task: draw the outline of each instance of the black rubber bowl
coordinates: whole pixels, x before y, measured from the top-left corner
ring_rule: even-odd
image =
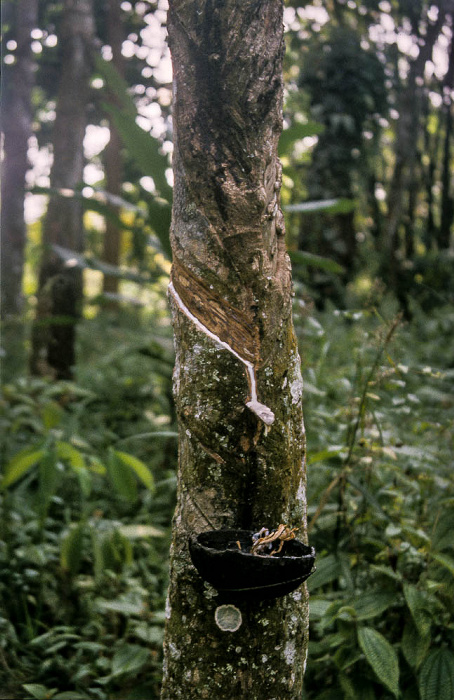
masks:
[[[189,546],[192,562],[203,579],[220,592],[237,599],[261,600],[280,597],[298,588],[314,572],[315,549],[295,539],[284,542],[281,553],[272,555],[255,555],[250,553],[253,531],[245,530],[215,530],[202,533],[190,540]],[[241,544],[241,550],[237,543]]]

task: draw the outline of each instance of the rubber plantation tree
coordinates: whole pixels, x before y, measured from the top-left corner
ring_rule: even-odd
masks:
[[[63,379],[71,378],[75,357],[75,328],[82,300],[82,273],[73,260],[63,260],[60,254],[62,248],[77,252],[83,252],[84,241],[82,204],[80,199],[61,195],[70,194],[82,183],[84,160],[83,145],[92,61],[91,57],[95,33],[92,0],[64,0],[59,42],[62,48],[61,61],[61,73],[53,134],[53,162],[50,179],[51,191],[47,212],[43,225],[43,252],[39,275],[39,285],[37,311],[32,333],[32,348],[30,364],[32,373]]]
[[[24,212],[25,180],[28,167],[28,141],[32,134],[32,112],[31,95],[34,82],[35,62],[31,46],[31,32],[37,25],[38,0],[19,0],[15,2],[4,2],[3,22],[6,26],[4,37],[6,45],[15,46],[15,52],[4,56],[2,127],[4,139],[4,157],[1,190],[2,210],[1,214],[2,246],[0,282],[1,286],[1,315],[3,322],[3,349],[5,353],[4,365],[5,375],[16,373],[22,351],[22,329],[17,320],[23,308],[22,285],[26,231]],[[7,58],[13,62],[7,63]]]
[[[174,198],[171,234],[173,262],[169,295],[172,304],[176,351],[174,387],[179,423],[179,488],[173,531],[170,581],[164,649],[163,699],[232,698],[295,700],[301,696],[307,646],[308,613],[306,588],[270,601],[239,603],[234,613],[233,631],[224,631],[215,615],[221,601],[215,590],[205,583],[191,563],[187,542],[200,532],[219,528],[274,529],[280,523],[299,528],[298,539],[305,539],[305,450],[300,363],[293,327],[291,270],[285,244],[283,218],[279,203],[281,167],[276,153],[282,120],[283,0],[170,0],[168,26],[174,73]]]

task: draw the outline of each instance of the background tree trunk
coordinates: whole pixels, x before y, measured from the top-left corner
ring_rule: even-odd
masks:
[[[105,166],[106,188],[109,193],[115,195],[121,195],[123,170],[121,138],[112,118],[109,120],[110,138],[105,150]],[[123,29],[120,3],[116,0],[106,0],[107,12],[107,38],[112,50],[112,62],[119,74],[124,77],[124,60],[121,52],[123,39]],[[106,225],[104,237],[103,258],[107,263],[118,266],[121,240],[121,232],[115,222],[106,217]],[[119,278],[105,274],[103,280],[103,290],[104,294],[118,295]],[[109,305],[114,308],[118,305],[112,298]],[[118,217],[119,207],[112,207]]]
[[[3,92],[2,129],[5,138],[2,180],[2,247],[1,266],[2,318],[19,314],[22,309],[22,284],[25,238],[24,203],[25,191],[25,177],[28,167],[28,141],[32,134],[31,92],[34,81],[35,62],[31,48],[31,31],[37,26],[37,0],[20,0],[16,3],[5,3],[4,18],[12,23],[16,29],[14,37],[17,43],[15,65],[4,67],[4,88]]]
[[[75,328],[82,300],[82,274],[78,267],[62,260],[53,246],[57,245],[78,252],[84,250],[83,210],[81,202],[74,198],[52,193],[43,227],[43,254],[39,277],[38,307],[32,334],[31,370],[35,374],[51,376],[62,379],[71,378],[75,357]],[[82,184],[84,161],[83,143],[86,125],[86,111],[89,94],[89,78],[91,71],[91,54],[95,34],[92,4],[91,0],[65,0],[62,24],[59,40],[62,50],[61,77],[58,96],[53,138],[53,163],[51,173],[51,188],[58,190],[73,190]]]
[[[399,107],[399,119],[397,124],[395,164],[389,188],[388,203],[388,210],[384,264],[388,271],[388,281],[395,290],[398,285],[400,233],[405,211],[405,200],[406,194],[412,187],[411,177],[416,164],[418,141],[421,129],[420,123],[423,95],[421,83],[427,61],[431,59],[434,46],[445,21],[449,0],[439,0],[437,4],[439,9],[436,21],[431,24],[426,15],[427,29],[419,53],[410,65],[406,86],[402,89]]]
[[[173,265],[171,289],[176,349],[174,384],[180,430],[178,503],[174,521],[162,699],[231,698],[295,700],[300,698],[307,646],[307,598],[305,588],[272,602],[240,604],[243,622],[236,632],[223,632],[215,625],[214,612],[219,603],[213,589],[205,585],[189,560],[188,539],[197,532],[222,527],[258,528],[286,523],[300,528],[299,537],[305,538],[305,447],[301,400],[302,378],[291,314],[292,291],[290,265],[285,245],[282,213],[279,206],[280,166],[276,153],[282,118],[283,3],[279,0],[227,0],[223,3],[170,1],[168,24],[174,71],[175,183],[172,233]],[[256,374],[258,397],[254,395],[253,380]]]
[[[4,4],[3,19],[14,27],[14,38],[17,44],[15,65],[10,66],[3,64],[4,75],[2,105],[2,129],[4,136],[4,158],[2,170],[1,195],[1,225],[2,239],[0,280],[1,284],[1,317],[4,322],[2,342],[4,354],[4,378],[14,374],[23,361],[24,356],[23,343],[23,329],[19,316],[22,310],[22,285],[26,231],[24,215],[25,179],[28,166],[28,141],[32,134],[31,92],[34,82],[35,63],[31,47],[31,32],[37,25],[38,0],[19,0],[15,3],[9,2]]]

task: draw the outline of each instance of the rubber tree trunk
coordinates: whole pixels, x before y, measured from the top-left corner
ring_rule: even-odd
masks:
[[[123,162],[122,153],[122,144],[120,136],[113,119],[109,120],[110,139],[105,150],[105,166],[106,188],[109,193],[117,196],[121,195],[122,187]],[[107,18],[107,38],[112,50],[112,62],[119,74],[124,77],[124,59],[121,52],[124,35],[122,20],[122,11],[118,0],[106,0]],[[115,222],[106,217],[106,224],[103,249],[103,260],[112,265],[119,266],[119,261],[121,238],[121,231]],[[103,293],[117,295],[119,287],[119,278],[105,274],[103,280]],[[117,308],[116,300],[111,299],[108,305],[112,308]],[[114,213],[118,216],[120,211],[118,207],[111,205]]]
[[[2,177],[2,247],[1,266],[2,318],[20,314],[22,307],[22,280],[26,231],[24,216],[25,176],[29,166],[27,157],[28,141],[32,134],[31,92],[34,82],[35,63],[31,47],[31,31],[37,26],[38,0],[19,0],[15,3],[9,2],[5,3],[4,12],[5,21],[10,21],[16,29],[14,38],[17,44],[15,65],[4,67],[4,83],[2,116],[4,139],[4,159]]]
[[[75,361],[75,329],[82,301],[82,277],[80,269],[70,259],[65,262],[58,253],[56,246],[78,252],[84,252],[83,210],[81,202],[75,197],[62,196],[82,185],[84,161],[83,142],[85,133],[87,104],[89,96],[89,79],[91,72],[91,53],[93,49],[94,31],[92,0],[65,0],[59,42],[62,47],[61,74],[53,135],[53,162],[50,179],[52,188],[60,193],[51,195],[43,228],[43,255],[40,269],[37,311],[32,333],[32,352],[30,365],[32,373],[62,379],[71,378]]]
[[[447,250],[450,246],[452,230],[454,219],[454,190],[452,178],[452,151],[454,111],[454,101],[452,98],[452,90],[454,86],[454,40],[451,34],[448,70],[444,80],[444,95],[445,99],[444,110],[445,134],[443,150],[443,159],[441,181],[442,186],[440,227],[438,240],[439,248]]]
[[[276,153],[282,118],[283,1],[279,0],[171,0],[167,19],[174,72],[175,186],[171,238],[174,262],[169,290],[173,313],[176,353],[174,388],[179,424],[179,472],[178,501],[173,527],[170,582],[164,650],[163,700],[210,698],[222,699],[291,700],[300,699],[307,647],[307,597],[305,587],[276,601],[239,604],[243,624],[234,632],[223,632],[215,622],[214,613],[220,601],[214,590],[202,580],[190,562],[188,539],[201,531],[220,528],[274,528],[281,523],[301,528],[297,536],[305,539],[305,450],[300,363],[292,321],[292,284],[279,199],[281,167]]]
[[[3,352],[2,375],[4,380],[21,372],[25,361],[23,324],[20,316],[23,308],[22,285],[26,236],[26,225],[24,215],[25,181],[28,164],[28,141],[32,134],[32,119],[31,94],[34,81],[35,62],[31,48],[31,32],[37,26],[38,0],[19,0],[15,3],[11,2],[4,3],[3,14],[4,21],[14,27],[14,38],[17,44],[15,65],[3,65],[2,128],[4,139],[4,155],[1,186],[1,233],[2,237],[0,282],[1,287],[2,348]]]
[[[399,119],[397,123],[395,161],[394,168],[389,188],[388,203],[384,264],[387,268],[388,281],[395,290],[398,286],[399,268],[399,250],[401,243],[400,236],[405,210],[405,201],[408,190],[416,185],[411,182],[412,175],[416,162],[418,141],[421,130],[420,120],[424,93],[420,84],[423,79],[426,64],[431,58],[435,43],[445,22],[447,12],[452,0],[440,0],[437,4],[439,11],[435,23],[430,23],[426,15],[427,29],[419,53],[410,65],[407,81],[400,94]]]

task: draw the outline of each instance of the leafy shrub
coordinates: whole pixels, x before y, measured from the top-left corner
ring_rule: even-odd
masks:
[[[452,446],[453,422],[447,411],[453,407],[452,371],[440,369],[438,362],[445,362],[443,336],[454,319],[452,311],[444,309],[430,319],[419,313],[412,326],[396,328],[396,321],[383,325],[375,312],[330,312],[305,324],[302,339],[306,368],[306,417],[308,438],[309,518],[310,539],[318,551],[317,571],[309,581],[311,620],[309,659],[305,680],[305,699],[400,697],[423,700],[452,697],[454,686],[453,624],[454,562],[454,490],[452,478]],[[393,341],[393,328],[398,337]]]

